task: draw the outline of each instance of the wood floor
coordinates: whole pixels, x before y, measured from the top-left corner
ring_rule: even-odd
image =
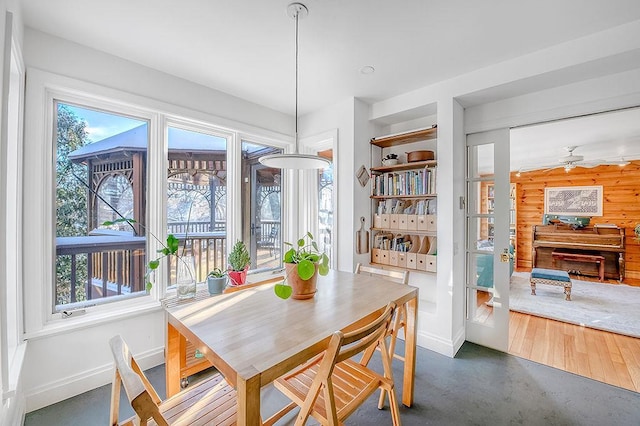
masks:
[[[509,329],[509,353],[527,359],[640,393],[640,339],[612,333],[511,311]]]
[[[633,391],[640,392],[640,339],[521,313],[510,311],[509,322],[509,344],[508,353],[520,357]],[[487,320],[492,316],[492,308],[486,304],[490,297],[490,293],[478,291],[478,309],[476,318],[480,322]]]

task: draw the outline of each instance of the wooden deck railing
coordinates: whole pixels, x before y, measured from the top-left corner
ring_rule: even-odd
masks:
[[[77,302],[79,289],[83,288],[87,300],[144,291],[145,287],[144,276],[146,272],[145,246],[146,237],[99,235],[74,237],[56,237],[56,256],[70,256],[70,292],[67,304]],[[185,245],[195,257],[198,282],[205,281],[208,272],[216,268],[226,269],[226,237],[224,232],[205,232],[203,233],[189,233],[188,238],[183,234],[174,234],[180,241],[181,248]],[[169,273],[169,285],[175,284],[175,258],[170,258],[167,266]],[[86,255],[86,270],[80,271],[81,263],[79,259]],[[82,276],[89,278],[79,282]]]
[[[69,237],[56,237],[56,256],[70,256],[71,260],[70,281],[70,303],[77,302],[78,280],[79,272],[78,257],[86,254],[86,276],[91,278],[86,282],[81,283],[85,290],[87,300],[143,290],[144,286],[142,278],[145,272],[144,265],[144,259],[145,237],[100,235]]]

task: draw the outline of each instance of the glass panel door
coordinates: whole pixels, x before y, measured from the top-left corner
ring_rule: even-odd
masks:
[[[510,195],[509,172],[509,136],[508,129],[467,136],[467,266],[466,289],[467,311],[466,340],[503,351],[507,351],[508,339],[508,319],[509,309],[508,296],[510,272],[513,264],[513,254],[509,242],[509,223]]]

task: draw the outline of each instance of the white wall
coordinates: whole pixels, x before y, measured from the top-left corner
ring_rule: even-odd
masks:
[[[355,254],[355,229],[360,225],[359,220],[360,216],[364,216],[369,224],[370,219],[369,196],[369,186],[362,188],[355,177],[355,171],[363,163],[368,170],[370,166],[369,141],[373,134],[373,126],[368,119],[368,106],[360,100],[353,98],[348,98],[338,103],[300,118],[300,127],[302,135],[311,135],[326,132],[332,129],[338,129],[338,140],[334,150],[337,159],[336,163],[339,182],[336,186],[337,196],[334,218],[337,235],[339,235],[335,242],[337,263],[331,268],[343,271],[353,271],[357,262],[368,262],[368,256]]]
[[[292,130],[292,117],[168,75],[92,49],[38,32],[27,29],[25,36],[24,53],[26,66],[88,82],[160,103],[172,106],[172,112],[248,134],[269,137],[281,136]],[[27,411],[31,411],[110,382],[112,378],[112,362],[108,346],[109,337],[121,333],[147,368],[163,362],[165,319],[159,303],[155,309],[130,313],[126,317],[108,318],[72,330],[63,328],[52,331],[46,330],[30,335],[24,370],[23,385],[27,400]],[[42,126],[43,117],[31,112],[30,105],[26,105],[26,126]],[[29,274],[40,266],[36,261],[28,265]],[[39,197],[32,189],[29,197]],[[25,152],[25,158],[34,153]],[[33,146],[35,141],[30,141],[29,146]],[[25,200],[27,207],[31,201]]]

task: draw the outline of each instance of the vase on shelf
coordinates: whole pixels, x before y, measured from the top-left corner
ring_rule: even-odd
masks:
[[[185,299],[194,298],[196,294],[196,285],[195,262],[195,258],[191,255],[177,257],[176,275],[177,283],[177,293],[178,299]]]

